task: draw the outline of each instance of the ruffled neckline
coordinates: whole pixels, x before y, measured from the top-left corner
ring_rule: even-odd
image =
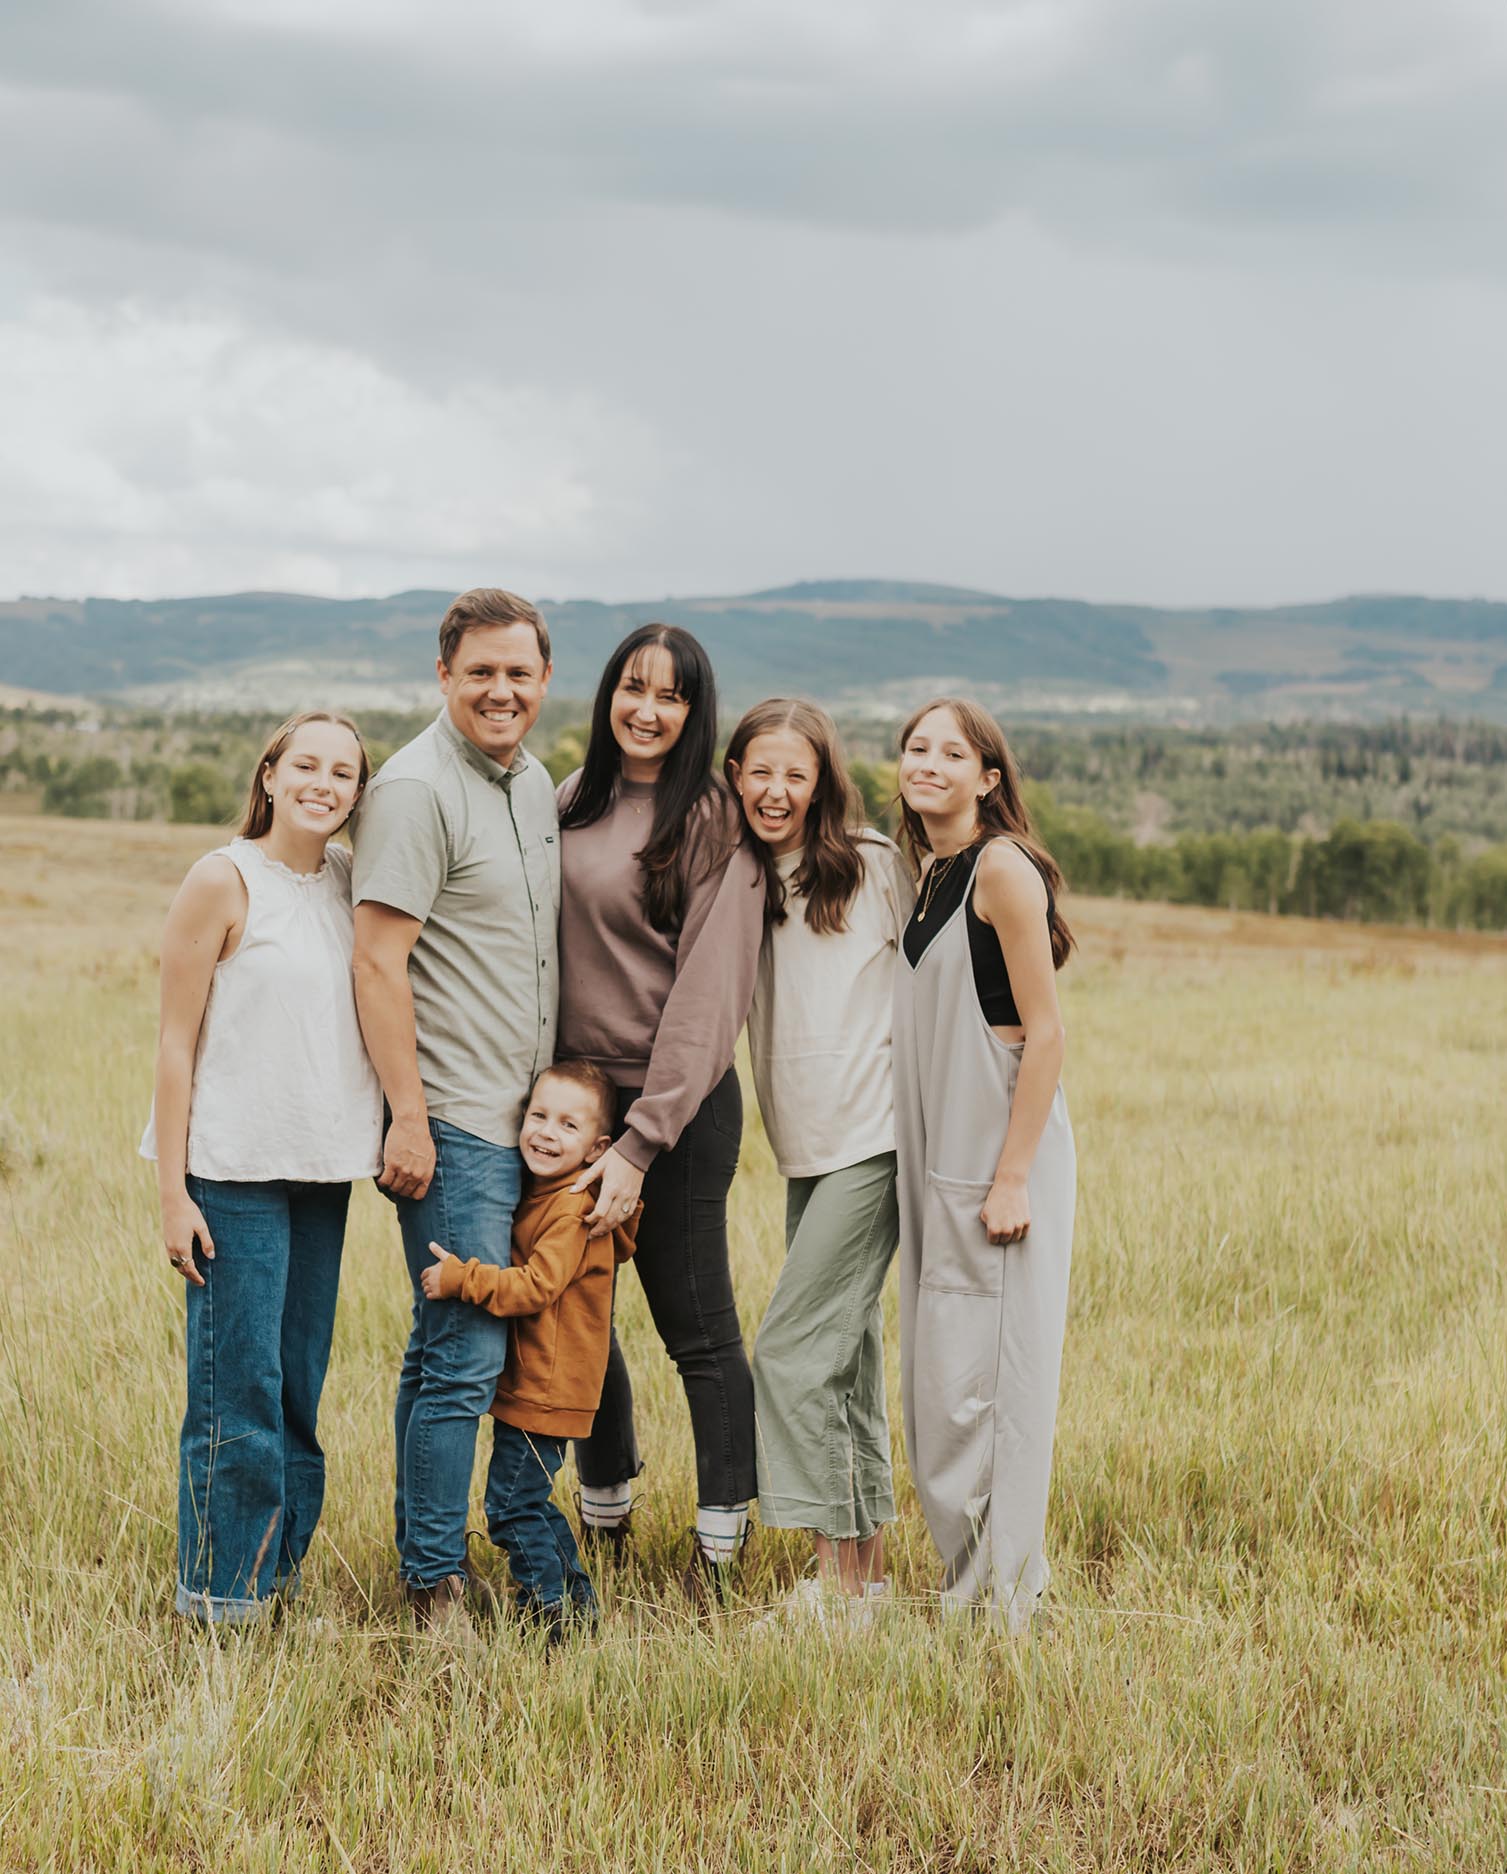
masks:
[[[268,854],[258,842],[238,837],[233,843],[245,846],[256,853],[259,861],[266,870],[289,880],[298,885],[306,887],[316,885],[330,874],[330,861],[327,853],[318,870],[311,872],[299,872]]]

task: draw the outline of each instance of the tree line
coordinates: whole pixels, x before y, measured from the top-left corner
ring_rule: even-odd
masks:
[[[1323,836],[1295,836],[1276,829],[1180,835],[1169,841],[1139,845],[1089,808],[1057,805],[1048,789],[1026,788],[1039,832],[1073,888],[1084,893],[1313,917],[1486,930],[1507,930],[1507,846],[1491,846],[1468,856],[1459,840],[1448,836],[1431,846],[1397,821],[1340,819]]]
[[[1503,822],[1500,802],[1507,797],[1507,734],[1486,724],[1282,725],[1230,734],[1125,728],[1084,733],[1027,727],[1016,735],[1033,816],[1072,889],[1083,893],[1283,914],[1486,930],[1507,930],[1507,845],[1441,829],[1466,821],[1490,837]],[[25,799],[47,813],[226,825],[239,814],[250,765],[274,720],[261,714],[203,719],[113,714],[86,741],[71,714],[0,711],[0,796]],[[1333,807],[1380,783],[1424,788],[1421,800],[1468,796],[1472,811],[1458,818],[1413,807],[1409,819],[1339,810],[1317,825],[1316,801]],[[548,705],[537,744],[557,781],[581,763],[586,731],[576,704]],[[866,752],[849,763],[871,823],[893,832],[896,821],[895,762]],[[1199,808],[1150,831],[1127,824],[1135,785],[1160,784],[1173,808],[1184,795]],[[363,715],[374,766],[424,724],[428,714],[384,712]],[[1228,798],[1242,787],[1284,807],[1308,799],[1308,810],[1282,812],[1284,824],[1249,824]],[[1218,802],[1229,806],[1221,825],[1206,824]]]

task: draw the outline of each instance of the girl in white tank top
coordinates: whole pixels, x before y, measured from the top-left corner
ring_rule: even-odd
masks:
[[[349,854],[328,844],[360,798],[369,767],[358,733],[346,719],[310,711],[283,724],[257,764],[239,837],[195,863],[174,901],[163,937],[161,1022],[153,1111],[140,1150],[157,1161],[165,1252],[187,1285],[188,1400],[181,1439],[177,1611],[209,1621],[246,1621],[263,1615],[275,1590],[291,1594],[323,1500],[323,1456],[316,1437],[317,1408],[330,1346],[350,1180],[381,1170],[381,1089],[362,1042],[353,993]]]

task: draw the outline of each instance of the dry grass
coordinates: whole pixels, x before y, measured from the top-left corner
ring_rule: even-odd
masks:
[[[216,1639],[170,1619],[174,1441],[181,1394],[181,1302],[155,1247],[151,1177],[133,1156],[151,1077],[155,935],[167,894],[208,836],[186,828],[0,822],[0,1225],[7,1282],[0,1290],[0,1866],[32,1869],[877,1868],[1497,1869],[1507,1863],[1507,1412],[1502,1037],[1507,1031],[1507,953],[1501,943],[1106,903],[1074,907],[1084,952],[1065,979],[1082,1190],[1051,1532],[1058,1577],[1050,1630],[1023,1644],[933,1615],[928,1546],[903,1474],[896,1560],[905,1605],[867,1637],[761,1634],[743,1612],[698,1630],[667,1586],[693,1502],[689,1438],[677,1387],[629,1282],[623,1314],[652,1466],[642,1564],[607,1585],[611,1616],[601,1643],[549,1661],[507,1633],[471,1665],[402,1630],[388,1544],[390,1399],[407,1308],[394,1222],[371,1190],[358,1195],[325,1412],[332,1484],[304,1608],[274,1632]],[[734,1197],[735,1261],[750,1331],[778,1271],[780,1189],[755,1125]],[[748,1585],[756,1600],[792,1576],[798,1548],[766,1534]]]

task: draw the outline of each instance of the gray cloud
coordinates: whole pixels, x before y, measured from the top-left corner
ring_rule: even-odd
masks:
[[[1331,226],[1374,235],[1392,253],[1440,221],[1500,252],[1503,184],[1507,177],[1507,28],[1498,14],[1460,0],[1422,10],[1408,0],[1091,0],[1060,6],[967,4],[568,9],[576,31],[549,41],[467,10],[424,9],[401,34],[337,8],[324,32],[260,24],[261,11],[32,4],[10,14],[3,36],[12,96],[8,201],[13,210],[201,243],[216,237],[274,256],[308,258],[312,223],[341,250],[394,216],[426,215],[413,234],[432,247],[520,215],[610,202],[676,205],[835,227],[913,232],[981,228],[1014,211],[1087,232],[1135,223],[1213,229]]]
[[[503,548],[555,591],[688,589],[834,571],[917,574],[998,587],[1146,598],[1292,597],[1354,585],[1507,586],[1488,494],[1502,479],[1507,22],[1471,0],[1115,0],[634,6],[601,0],[529,9],[235,0],[161,6],[13,2],[0,29],[0,207],[11,264],[0,291],[27,356],[48,358],[80,488],[140,482],[163,496],[201,463],[195,421],[258,490],[227,567],[299,565],[307,582],[342,591],[422,563],[425,581],[489,571]],[[171,501],[69,512],[62,470],[45,511],[27,508],[25,574],[76,591],[80,565],[149,591],[153,575],[211,585],[224,504],[201,502],[185,536],[173,534]],[[111,395],[95,355],[130,356],[130,321],[155,323],[151,369],[168,373],[181,319],[265,364],[224,395],[208,340],[149,458],[70,398],[67,344],[97,399]],[[309,450],[308,384],[322,376],[368,402],[360,435],[390,472],[363,517],[318,533],[346,460],[291,477],[305,505],[280,519],[273,436],[281,423]],[[499,450],[497,498],[459,502],[471,529],[443,527],[406,438],[440,449],[449,423],[473,479]],[[559,423],[547,475],[572,501],[534,526],[517,466]],[[266,397],[249,440],[245,384]]]

